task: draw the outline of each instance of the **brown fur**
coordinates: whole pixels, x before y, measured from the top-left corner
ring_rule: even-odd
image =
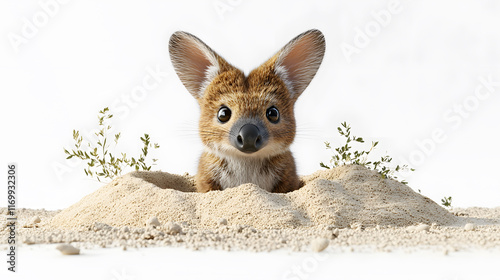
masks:
[[[289,149],[294,139],[296,126],[293,108],[295,102],[315,74],[324,54],[324,41],[320,31],[309,31],[298,36],[273,57],[245,77],[244,73],[228,63],[197,38],[187,33],[177,32],[172,36],[170,46],[171,57],[177,72],[185,86],[198,101],[201,109],[199,128],[200,137],[206,148],[200,159],[196,179],[198,192],[206,192],[212,190],[221,190],[222,176],[239,176],[234,172],[250,172],[254,170],[260,176],[268,178],[273,184],[271,192],[288,192],[300,188],[300,181],[297,175],[294,159]],[[228,135],[233,124],[242,117],[262,120],[269,134],[269,141],[266,147],[252,154],[244,154],[231,146]],[[276,124],[266,121],[266,109],[274,105],[279,109],[280,121]],[[232,113],[230,120],[226,123],[220,123],[216,116],[222,105],[229,107]],[[210,65],[217,65],[215,74],[207,72]],[[288,70],[286,77],[276,68],[280,66]],[[248,166],[248,170],[234,170],[236,166]],[[210,80],[207,76],[213,76]]]

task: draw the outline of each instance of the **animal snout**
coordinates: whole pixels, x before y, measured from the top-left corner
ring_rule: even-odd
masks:
[[[252,153],[257,151],[262,147],[264,143],[263,138],[261,132],[257,126],[253,124],[244,124],[240,129],[236,138],[235,145],[237,149],[243,152],[248,153]]]

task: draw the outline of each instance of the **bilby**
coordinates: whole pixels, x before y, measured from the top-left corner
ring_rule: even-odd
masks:
[[[204,145],[204,150],[200,158],[196,178],[196,187],[199,192],[227,189],[247,183],[253,183],[270,192],[288,192],[300,188],[300,181],[296,171],[296,166],[290,148],[296,133],[296,124],[294,114],[294,105],[296,101],[312,80],[321,64],[325,50],[325,38],[319,30],[309,30],[294,38],[273,56],[246,76],[243,72],[230,64],[198,38],[186,32],[178,31],[171,36],[169,44],[170,57],[175,70],[181,81],[189,92],[198,102],[200,107],[199,134]]]

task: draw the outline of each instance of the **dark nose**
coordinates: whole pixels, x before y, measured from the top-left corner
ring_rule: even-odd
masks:
[[[246,124],[241,127],[236,140],[236,148],[243,152],[248,153],[252,153],[258,151],[262,147],[263,143],[262,137],[258,127],[252,124]]]

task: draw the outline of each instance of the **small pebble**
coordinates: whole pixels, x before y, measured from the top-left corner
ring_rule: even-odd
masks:
[[[350,228],[354,230],[358,230],[361,231],[365,229],[364,225],[363,225],[360,223],[357,222],[352,224],[351,223]]]
[[[79,255],[80,253],[80,249],[76,248],[71,245],[67,244],[61,244],[56,247],[57,251],[58,250],[64,255]]]
[[[160,226],[160,223],[157,217],[155,216],[152,217],[147,221],[146,226],[152,226],[156,227]]]
[[[476,229],[476,225],[472,223],[467,223],[464,227],[465,230],[468,231],[474,231]]]
[[[35,243],[31,238],[27,238],[23,240],[24,243],[28,245],[36,244]]]
[[[33,218],[31,222],[33,224],[37,224],[41,222],[41,219],[37,216],[33,217]]]
[[[220,220],[219,218],[218,224],[221,225],[227,225],[227,219],[225,218],[221,218]]]
[[[169,222],[165,224],[165,229],[166,233],[171,234],[177,234],[182,232],[182,230],[181,226],[173,222]]]
[[[411,232],[415,231],[416,227],[417,226],[408,226],[406,229],[406,230]]]
[[[316,252],[320,252],[327,248],[329,244],[329,240],[325,238],[315,238],[311,243],[311,249]]]
[[[429,231],[430,227],[429,225],[425,224],[421,224],[415,227],[415,231]]]
[[[149,232],[145,233],[140,237],[143,239],[147,240],[154,239],[154,235]]]
[[[112,229],[112,227],[107,224],[98,222],[95,222],[92,227],[93,230],[97,232],[98,231],[107,231]]]

